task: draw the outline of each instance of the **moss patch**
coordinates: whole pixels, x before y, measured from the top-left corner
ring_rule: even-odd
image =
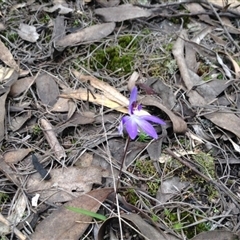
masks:
[[[127,36],[122,36],[118,38],[117,42],[104,47],[99,48],[97,45],[92,45],[91,50],[93,53],[90,59],[90,65],[89,67],[95,71],[101,69],[105,70],[110,73],[114,73],[118,76],[122,76],[131,73],[133,70],[135,59],[135,57],[137,50],[139,38],[137,38],[131,35],[125,35]]]
[[[209,231],[211,227],[211,223],[206,221],[207,222],[202,222],[194,226],[186,227],[196,222],[195,214],[187,211],[183,211],[180,213],[177,212],[177,209],[165,209],[164,212],[164,219],[166,223],[168,223],[169,226],[177,231],[183,230],[184,233],[189,239],[202,232]],[[205,218],[204,217],[201,213],[196,213],[198,222],[199,221]]]

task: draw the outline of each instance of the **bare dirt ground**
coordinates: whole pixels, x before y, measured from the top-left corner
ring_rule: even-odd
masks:
[[[0,0],[0,207],[0,231],[1,239],[140,239],[194,239],[239,239],[240,227],[240,163],[239,159],[240,151],[240,95],[239,84],[240,72],[239,37],[240,11],[236,2],[199,1],[165,2],[147,0],[123,1],[118,0],[32,1]],[[165,124],[151,123],[150,130],[140,126],[147,126],[142,117],[150,114],[164,120]],[[122,119],[134,119],[139,122],[131,124],[124,122],[122,134],[118,130]],[[130,92],[137,87],[137,102],[129,100]],[[135,124],[139,124],[135,132],[138,137],[130,139]],[[155,138],[149,136],[149,131],[157,134]],[[129,113],[132,106],[135,111]]]

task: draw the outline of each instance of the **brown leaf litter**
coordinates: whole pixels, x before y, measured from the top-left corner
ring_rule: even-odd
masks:
[[[0,188],[0,232],[8,238],[30,239],[94,239],[121,239],[125,238],[154,239],[210,239],[239,238],[239,219],[240,198],[238,177],[239,173],[240,136],[239,49],[237,38],[239,31],[237,20],[240,15],[235,0],[225,4],[214,2],[170,2],[154,4],[150,1],[119,1],[95,0],[77,1],[70,4],[65,1],[55,1],[42,5],[37,1],[32,0],[20,4],[15,1],[1,4],[1,14],[5,22],[0,24],[1,37],[0,46],[0,143],[1,147],[0,160],[1,181]],[[126,132],[121,137],[117,130],[123,114],[128,114],[129,94],[134,85],[138,87],[139,93],[138,100],[142,105],[141,113],[155,115],[167,121],[165,126],[153,125],[159,137],[156,141],[139,132],[139,136],[126,146]],[[67,210],[66,206],[77,207],[103,215],[108,219],[100,223],[91,217]],[[122,166],[122,173],[119,177],[119,170]],[[117,181],[120,189],[115,189]]]

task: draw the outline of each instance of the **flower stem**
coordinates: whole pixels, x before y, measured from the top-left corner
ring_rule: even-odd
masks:
[[[117,182],[116,187],[116,192],[118,192],[119,185],[122,172],[124,162],[125,162],[126,157],[128,148],[130,142],[130,138],[128,135],[128,138],[127,138],[124,150],[124,154],[121,162],[119,173]]]

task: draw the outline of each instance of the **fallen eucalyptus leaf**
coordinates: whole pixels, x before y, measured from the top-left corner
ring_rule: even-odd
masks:
[[[44,73],[36,78],[36,82],[37,92],[38,96],[43,104],[45,104],[49,106],[53,106],[57,101],[57,99],[59,95],[59,89],[57,84],[56,83],[56,82],[52,76],[46,73]]]
[[[9,151],[4,154],[4,161],[7,163],[17,163],[25,158],[25,157],[33,150],[29,148],[25,149],[24,148],[22,149],[18,149]]]
[[[134,6],[131,4],[124,4],[116,7],[103,8],[99,8],[95,10],[95,14],[100,16],[101,17],[102,17],[105,22],[121,22],[126,20],[139,18],[144,17],[150,17],[152,14],[152,12],[146,9],[141,8],[136,6]]]
[[[5,64],[11,68],[12,68],[17,72],[19,72],[19,67],[18,65],[14,59],[11,53],[8,49],[3,43],[0,39],[0,49],[1,55],[0,53],[0,58]]]
[[[89,192],[92,188],[92,184],[102,184],[102,177],[108,175],[108,171],[103,171],[101,167],[90,166],[85,168],[83,167],[79,168],[75,167],[70,167],[63,169],[52,169],[50,173],[52,178],[47,181],[42,181],[42,178],[39,173],[35,173],[29,176],[26,186],[28,193],[39,193],[42,198],[46,198],[51,202],[64,202],[69,201],[85,193]]]
[[[81,44],[85,42],[101,40],[103,38],[111,34],[115,27],[115,23],[102,23],[104,24],[99,24],[88,27],[77,32],[72,33],[65,36],[60,39],[61,40],[56,41],[56,46],[59,47],[76,46]]]
[[[92,219],[92,217],[73,212],[65,208],[68,206],[72,206],[83,209],[93,212],[97,212],[102,203],[113,190],[109,188],[104,188],[102,189],[98,189],[82,195],[67,203],[62,206],[56,210],[49,216],[39,223],[36,228],[35,231],[30,237],[33,240],[37,240],[41,239],[48,240],[67,239],[71,239],[76,240],[80,238],[85,231],[89,225]]]

